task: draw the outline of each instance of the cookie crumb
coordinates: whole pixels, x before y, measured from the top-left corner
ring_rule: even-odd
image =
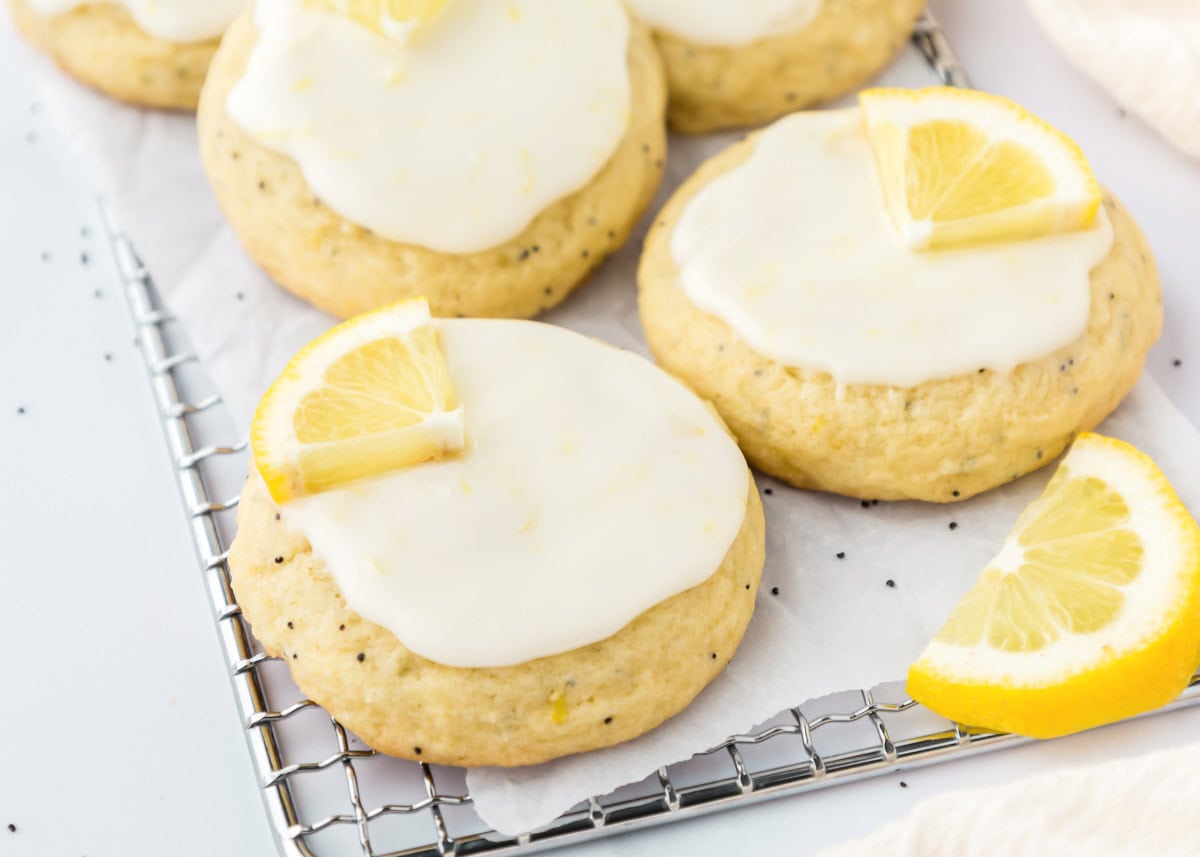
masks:
[[[109,352],[104,352],[103,359],[107,362],[111,362],[113,359],[113,355]]]
[[[1172,365],[1175,367],[1180,367],[1182,364],[1182,360],[1179,358],[1177,358],[1173,360]]]
[[[764,489],[764,494],[768,496],[774,495],[773,494],[773,489],[769,487],[768,487]]]
[[[277,512],[277,513],[274,514],[274,519],[278,522],[281,518],[281,514]]]
[[[17,832],[17,826],[12,823],[7,823],[7,830],[11,833]]]
[[[23,415],[26,413],[26,409],[22,406],[18,406],[15,412],[19,415]]]
[[[865,509],[870,508],[871,504],[869,500],[861,500],[860,503],[861,507]]]
[[[887,579],[884,584],[889,588],[896,588],[896,584],[895,580],[891,579]]]
[[[87,266],[90,261],[89,255],[85,252],[80,252],[80,261],[83,266]]]
[[[950,530],[956,530],[958,527],[958,523],[954,521],[951,521],[948,526]]]
[[[900,788],[902,788],[906,789],[909,785],[904,781],[900,781],[899,784]]]
[[[771,594],[774,596],[778,596],[780,592],[780,588],[776,586],[771,588]]]
[[[840,560],[841,560],[845,559],[846,555],[847,554],[843,551],[844,552],[839,552],[836,554],[836,558]]]

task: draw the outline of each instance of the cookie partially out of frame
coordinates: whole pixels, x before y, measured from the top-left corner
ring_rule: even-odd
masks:
[[[242,74],[258,34],[250,8],[233,23],[215,60],[199,108],[199,139],[206,172],[221,207],[248,252],[281,286],[342,319],[409,297],[425,296],[436,317],[531,317],[563,300],[589,273],[624,242],[659,185],[665,157],[665,83],[661,63],[648,31],[634,21],[628,49],[632,101],[628,130],[608,162],[587,186],[547,207],[518,236],[498,246],[476,253],[450,254],[386,239],[340,216],[314,195],[294,160],[262,146],[238,126],[225,110],[226,97]]]
[[[28,40],[52,58],[59,67],[78,80],[116,99],[144,106],[185,110],[195,110],[208,68],[220,42],[217,38],[194,42],[172,42],[150,35],[139,27],[127,10],[114,3],[89,3],[57,15],[48,16],[35,11],[26,0],[9,0],[15,24]]]
[[[1147,241],[1126,209],[1108,193],[1103,202],[1115,233],[1110,253],[1090,275],[1091,304],[1087,329],[1076,341],[1007,373],[988,371],[926,382],[911,388],[856,384],[841,385],[828,373],[787,366],[758,354],[722,320],[696,307],[684,293],[670,248],[671,236],[687,204],[705,185],[744,162],[754,150],[755,134],[705,163],[670,199],[648,236],[639,271],[639,308],[646,337],[657,362],[717,407],[751,464],[796,486],[868,499],[949,502],[972,496],[1045,466],[1063,451],[1077,432],[1091,430],[1114,410],[1140,377],[1147,352],[1161,332],[1163,316],[1159,275]]]
[[[723,669],[733,655],[751,618],[764,560],[764,523],[760,500],[750,475],[745,520],[721,564],[706,581],[650,608],[611,637],[579,649],[503,668],[466,668],[443,666],[412,653],[392,633],[349,610],[329,570],[313,555],[306,539],[285,527],[257,472],[253,470],[243,492],[238,515],[238,534],[228,558],[238,602],[269,653],[285,659],[299,688],[375,749],[394,756],[453,765],[524,765],[627,741],[651,729],[683,709]]]
[[[670,93],[668,116],[672,128],[689,133],[764,123],[801,108],[835,99],[867,83],[904,47],[925,4],[924,0],[824,0],[816,17],[801,29],[764,38],[748,44],[727,46],[697,44],[667,32],[655,31],[655,38],[665,63]]]

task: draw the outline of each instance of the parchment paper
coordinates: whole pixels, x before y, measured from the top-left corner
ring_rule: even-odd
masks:
[[[472,769],[467,778],[481,818],[501,832],[519,833],[544,824],[578,801],[641,779],[661,766],[678,761],[811,698],[903,678],[907,668],[1002,541],[1021,508],[1042,489],[1049,469],[981,497],[949,507],[904,503],[862,507],[859,501],[797,491],[762,477],[768,530],[768,559],[754,620],[731,665],[688,709],[658,729],[629,744],[523,769]],[[169,307],[184,322],[188,336],[242,431],[260,394],[293,353],[334,321],[277,288],[250,262],[216,208],[199,165],[192,117],[148,112],[110,103],[63,78],[41,57],[26,49],[29,66],[52,115],[84,160],[96,186],[144,259]],[[1147,376],[1103,430],[1133,442],[1156,458],[1194,512],[1200,509],[1200,436]],[[642,237],[640,233],[584,287],[546,319],[645,353],[635,302],[635,270]],[[697,139],[672,138],[666,181],[655,207],[699,162],[735,138],[729,134]],[[929,85],[932,77],[915,51],[910,49],[882,78],[888,85]]]

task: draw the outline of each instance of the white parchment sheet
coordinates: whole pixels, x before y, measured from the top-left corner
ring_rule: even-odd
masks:
[[[515,834],[546,823],[578,801],[634,781],[814,697],[899,679],[1001,542],[1021,508],[1041,490],[1049,470],[952,508],[910,503],[862,507],[858,501],[797,491],[762,477],[768,529],[768,559],[755,617],[736,657],[722,675],[683,713],[644,737],[621,746],[522,769],[473,769],[467,778],[479,815],[498,830]],[[243,431],[258,397],[291,355],[334,321],[273,285],[245,255],[209,193],[199,163],[192,117],[142,111],[108,102],[64,79],[42,58],[27,50],[28,64],[57,123],[70,138],[121,228],[129,234],[172,311],[183,321],[193,346]],[[1102,431],[1133,441],[1159,461],[1193,511],[1200,511],[1200,436],[1148,376]],[[642,238],[638,235],[575,295],[546,319],[645,353],[636,307],[635,271]],[[702,160],[734,139],[732,134],[695,139],[673,137],[662,199]],[[932,78],[916,51],[910,49],[882,78],[889,85],[928,85]]]

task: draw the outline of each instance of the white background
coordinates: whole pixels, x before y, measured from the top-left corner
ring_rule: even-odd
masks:
[[[271,855],[273,848],[146,381],[90,192],[70,156],[36,104],[11,48],[7,24],[0,26],[0,395],[0,534],[3,538],[0,602],[0,855],[91,857],[154,855]],[[1080,140],[1100,177],[1126,202],[1147,232],[1162,269],[1167,305],[1165,337],[1150,356],[1148,368],[1191,419],[1200,425],[1200,349],[1190,332],[1200,330],[1200,293],[1196,243],[1200,235],[1200,165],[1178,154],[1060,59],[1015,0],[931,0],[934,9],[977,86],[1014,97]],[[1181,744],[1200,735],[1200,710],[1191,710],[970,760],[902,773],[581,847],[580,855],[737,854],[766,848],[804,856],[900,817],[918,800],[949,789],[1003,782],[1033,772]]]

